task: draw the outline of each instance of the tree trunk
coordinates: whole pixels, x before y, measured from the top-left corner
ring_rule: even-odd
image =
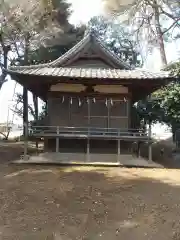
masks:
[[[175,125],[173,125],[171,126],[172,132],[172,137],[174,144],[176,140],[176,131],[177,129]]]
[[[9,138],[10,133],[12,128],[8,126],[7,127],[7,133],[5,139],[6,140],[10,139]]]
[[[7,69],[8,65],[8,54],[11,49],[9,45],[5,45],[3,34],[5,33],[1,32],[0,37],[0,44],[2,48],[2,53],[3,57],[2,59],[3,63],[2,65],[4,69]],[[6,78],[7,74],[6,72],[2,71],[2,73],[0,77],[0,89],[1,89],[3,84],[6,82]],[[0,62],[1,64],[1,60]]]
[[[174,143],[176,140],[180,142],[180,137],[179,132],[180,128],[180,124],[174,123],[172,123],[171,126],[173,141]],[[178,133],[177,131],[178,129]],[[177,137],[177,139],[175,138]],[[177,133],[177,136],[176,135]]]
[[[157,40],[159,47],[161,59],[163,67],[167,65],[167,59],[165,49],[164,41],[163,37],[163,33],[161,29],[160,20],[160,14],[158,5],[156,1],[154,1],[155,5],[154,7],[155,19],[155,24],[157,36]]]
[[[37,123],[38,119],[38,100],[37,96],[33,94],[33,100],[35,115],[35,120]]]
[[[26,137],[26,128],[28,125],[28,91],[26,86],[23,86],[23,135],[25,139]],[[24,56],[24,60],[23,65],[27,65],[28,63],[28,57],[29,45],[29,41],[30,37],[28,33],[27,36],[25,38],[25,43]]]

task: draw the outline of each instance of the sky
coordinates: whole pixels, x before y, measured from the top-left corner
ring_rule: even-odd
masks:
[[[103,8],[103,7],[101,3],[101,0],[69,0],[70,3],[72,3],[73,13],[70,19],[70,22],[75,24],[84,23],[88,22],[89,21],[91,17],[102,14]],[[8,111],[8,109],[12,108],[13,102],[12,103],[14,91],[19,92],[21,91],[21,87],[17,85],[16,85],[14,81],[10,80],[3,85],[3,86],[0,93],[0,123],[5,122],[9,119],[9,121],[14,120],[14,122],[19,122],[23,121],[21,120],[15,116],[13,118],[13,114],[12,111]],[[148,56],[145,66],[147,69],[154,70],[159,70],[160,66],[160,56],[158,50],[155,49],[152,54]],[[166,49],[167,53],[167,57],[169,61],[170,62],[177,58],[178,56],[178,43],[176,44],[168,44]]]
[[[69,0],[70,3],[72,3],[72,7],[74,12],[70,20],[71,23],[78,23],[76,24],[83,22],[88,22],[91,18],[92,17],[98,15],[103,12],[102,0]]]

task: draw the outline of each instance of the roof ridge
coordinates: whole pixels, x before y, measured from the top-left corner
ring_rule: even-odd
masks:
[[[35,69],[41,67],[51,67],[59,61],[64,56],[69,53],[73,52],[75,47],[77,48],[80,45],[86,40],[87,40],[87,37],[85,37],[75,45],[64,54],[51,62],[47,63],[32,65],[16,66],[11,66],[10,69],[14,69],[13,70],[21,68],[22,69],[28,69],[30,68]]]
[[[122,64],[128,68],[128,69],[132,69],[130,65],[122,60],[123,59],[118,58],[120,57],[114,53],[112,53],[114,52],[110,50],[104,43],[105,42],[100,41],[100,38],[98,36],[94,35],[95,39],[98,41],[99,45],[103,47],[104,49],[105,47],[105,49],[113,58],[117,60],[118,63]]]
[[[127,69],[131,69],[131,66],[123,61],[104,44],[96,34],[92,31],[88,31],[80,41],[76,44],[69,50],[64,54],[58,58],[51,62],[47,63],[34,65],[18,66],[13,66],[9,68],[12,69],[19,69],[19,68],[23,69],[27,68],[26,69],[32,68],[35,69],[41,67],[55,67],[58,65],[64,64],[63,63],[63,61],[67,59],[75,52],[80,48],[84,48],[82,47],[91,39],[95,40],[104,52],[111,56],[116,63],[120,65],[122,65]]]
[[[63,61],[64,59],[68,57],[68,55],[72,53],[87,42],[90,38],[90,40],[92,39],[96,41],[102,47],[118,64],[122,65],[128,69],[131,69],[131,66],[123,61],[106,46],[95,33],[92,29],[88,31],[87,32],[84,36],[81,41],[80,41],[73,47],[68,51],[57,59],[50,63],[51,66],[53,66],[61,63],[58,61]]]
[[[60,60],[64,60],[62,59],[64,58],[69,54],[73,53],[74,51],[78,49],[78,47],[81,47],[79,46],[84,45],[89,38],[89,35],[88,35],[84,37],[70,49],[68,51],[58,58],[50,63],[50,66],[53,66],[54,64],[56,65]]]

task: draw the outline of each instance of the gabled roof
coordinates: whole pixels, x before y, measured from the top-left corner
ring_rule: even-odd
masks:
[[[64,66],[64,65],[69,59],[74,57],[77,54],[86,48],[86,47],[89,43],[92,45],[96,46],[106,57],[117,65],[117,68],[130,69],[131,69],[131,66],[123,61],[115,54],[107,48],[105,44],[92,32],[88,32],[82,40],[78,43],[71,49],[62,56],[57,59],[58,60],[53,61],[51,66]]]
[[[131,69],[131,66],[120,59],[117,55],[110,51],[100,39],[92,32],[88,32],[80,42],[79,42],[72,48],[63,55],[58,58],[55,60],[49,63],[35,65],[23,66],[16,66],[10,67],[10,70],[15,70],[21,68],[25,69],[24,68],[28,69],[31,68],[31,69],[47,67],[53,67],[51,68],[59,67],[68,66],[67,64],[68,60],[69,60],[75,57],[75,55],[76,55],[82,51],[90,44],[96,46],[96,48],[103,53],[107,60],[111,61],[116,67],[114,68],[117,68],[129,70]]]
[[[129,65],[125,63],[109,50],[95,35],[90,32],[77,44],[65,54],[54,61],[44,64],[25,66],[18,66],[10,67],[7,72],[14,80],[18,81],[21,85],[26,86],[28,90],[34,93],[44,100],[47,100],[47,94],[49,90],[49,86],[57,82],[81,83],[108,84],[117,84],[131,87],[132,89],[134,101],[142,98],[173,80],[167,72],[163,72],[155,73],[140,69],[133,70]],[[98,67],[97,64],[91,68],[87,65],[85,66],[81,65],[77,66],[77,62],[79,63],[83,58],[88,61],[96,59],[96,55],[100,61],[105,60],[105,67]],[[99,56],[102,56],[102,60]]]

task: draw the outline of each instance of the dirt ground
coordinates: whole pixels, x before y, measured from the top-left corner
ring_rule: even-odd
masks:
[[[0,196],[0,240],[52,240],[59,240],[82,239],[91,240],[102,239],[106,240],[123,239],[130,240],[134,239],[143,240],[167,240],[171,239],[176,240],[180,240],[180,170],[156,169],[114,168],[102,168],[84,167],[68,168],[37,166],[32,167],[18,166],[6,163],[4,160],[5,155],[0,155]]]

